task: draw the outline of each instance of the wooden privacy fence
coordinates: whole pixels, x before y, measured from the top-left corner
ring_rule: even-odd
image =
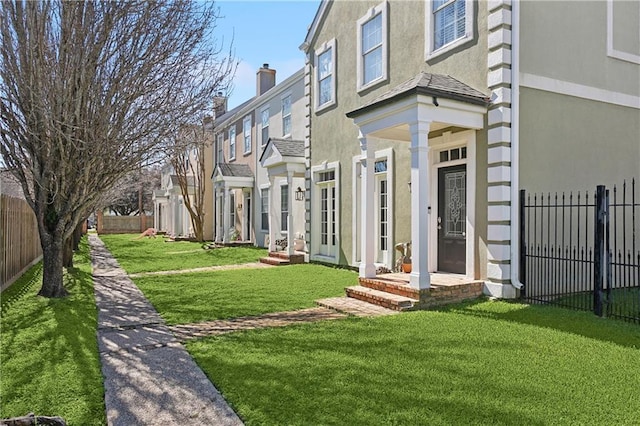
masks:
[[[36,218],[32,210],[25,200],[0,194],[0,258],[2,262],[0,270],[0,289],[3,290],[10,285],[29,267],[41,259],[42,254]]]
[[[97,232],[101,234],[128,233],[138,233],[142,232],[148,228],[153,226],[154,222],[153,215],[131,216],[118,216],[104,215],[98,212],[97,219]]]

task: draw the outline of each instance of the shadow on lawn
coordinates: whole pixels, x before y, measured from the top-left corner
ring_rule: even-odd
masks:
[[[589,312],[585,312],[545,305],[531,305],[517,302],[487,303],[485,299],[471,302],[443,307],[437,310],[444,312],[448,312],[479,317],[530,325],[547,328],[578,335],[602,341],[614,343],[622,346],[640,349],[640,327],[617,320],[598,317]]]

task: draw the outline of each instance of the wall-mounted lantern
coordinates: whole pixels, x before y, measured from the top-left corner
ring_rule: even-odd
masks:
[[[295,200],[299,201],[303,201],[305,197],[305,191],[300,187],[299,186],[295,192]]]

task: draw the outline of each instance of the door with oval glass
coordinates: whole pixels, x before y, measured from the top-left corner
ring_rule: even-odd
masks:
[[[464,274],[466,270],[466,164],[447,167],[438,169],[438,216],[437,220],[438,236],[438,271]]]

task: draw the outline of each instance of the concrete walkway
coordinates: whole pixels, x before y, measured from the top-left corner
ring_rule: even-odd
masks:
[[[195,424],[218,425],[243,425],[241,421],[180,343],[173,335],[157,312],[114,259],[97,235],[89,234],[92,261],[95,297],[98,309],[98,340],[105,390],[105,400],[108,424],[112,426],[149,425],[188,425]]]

